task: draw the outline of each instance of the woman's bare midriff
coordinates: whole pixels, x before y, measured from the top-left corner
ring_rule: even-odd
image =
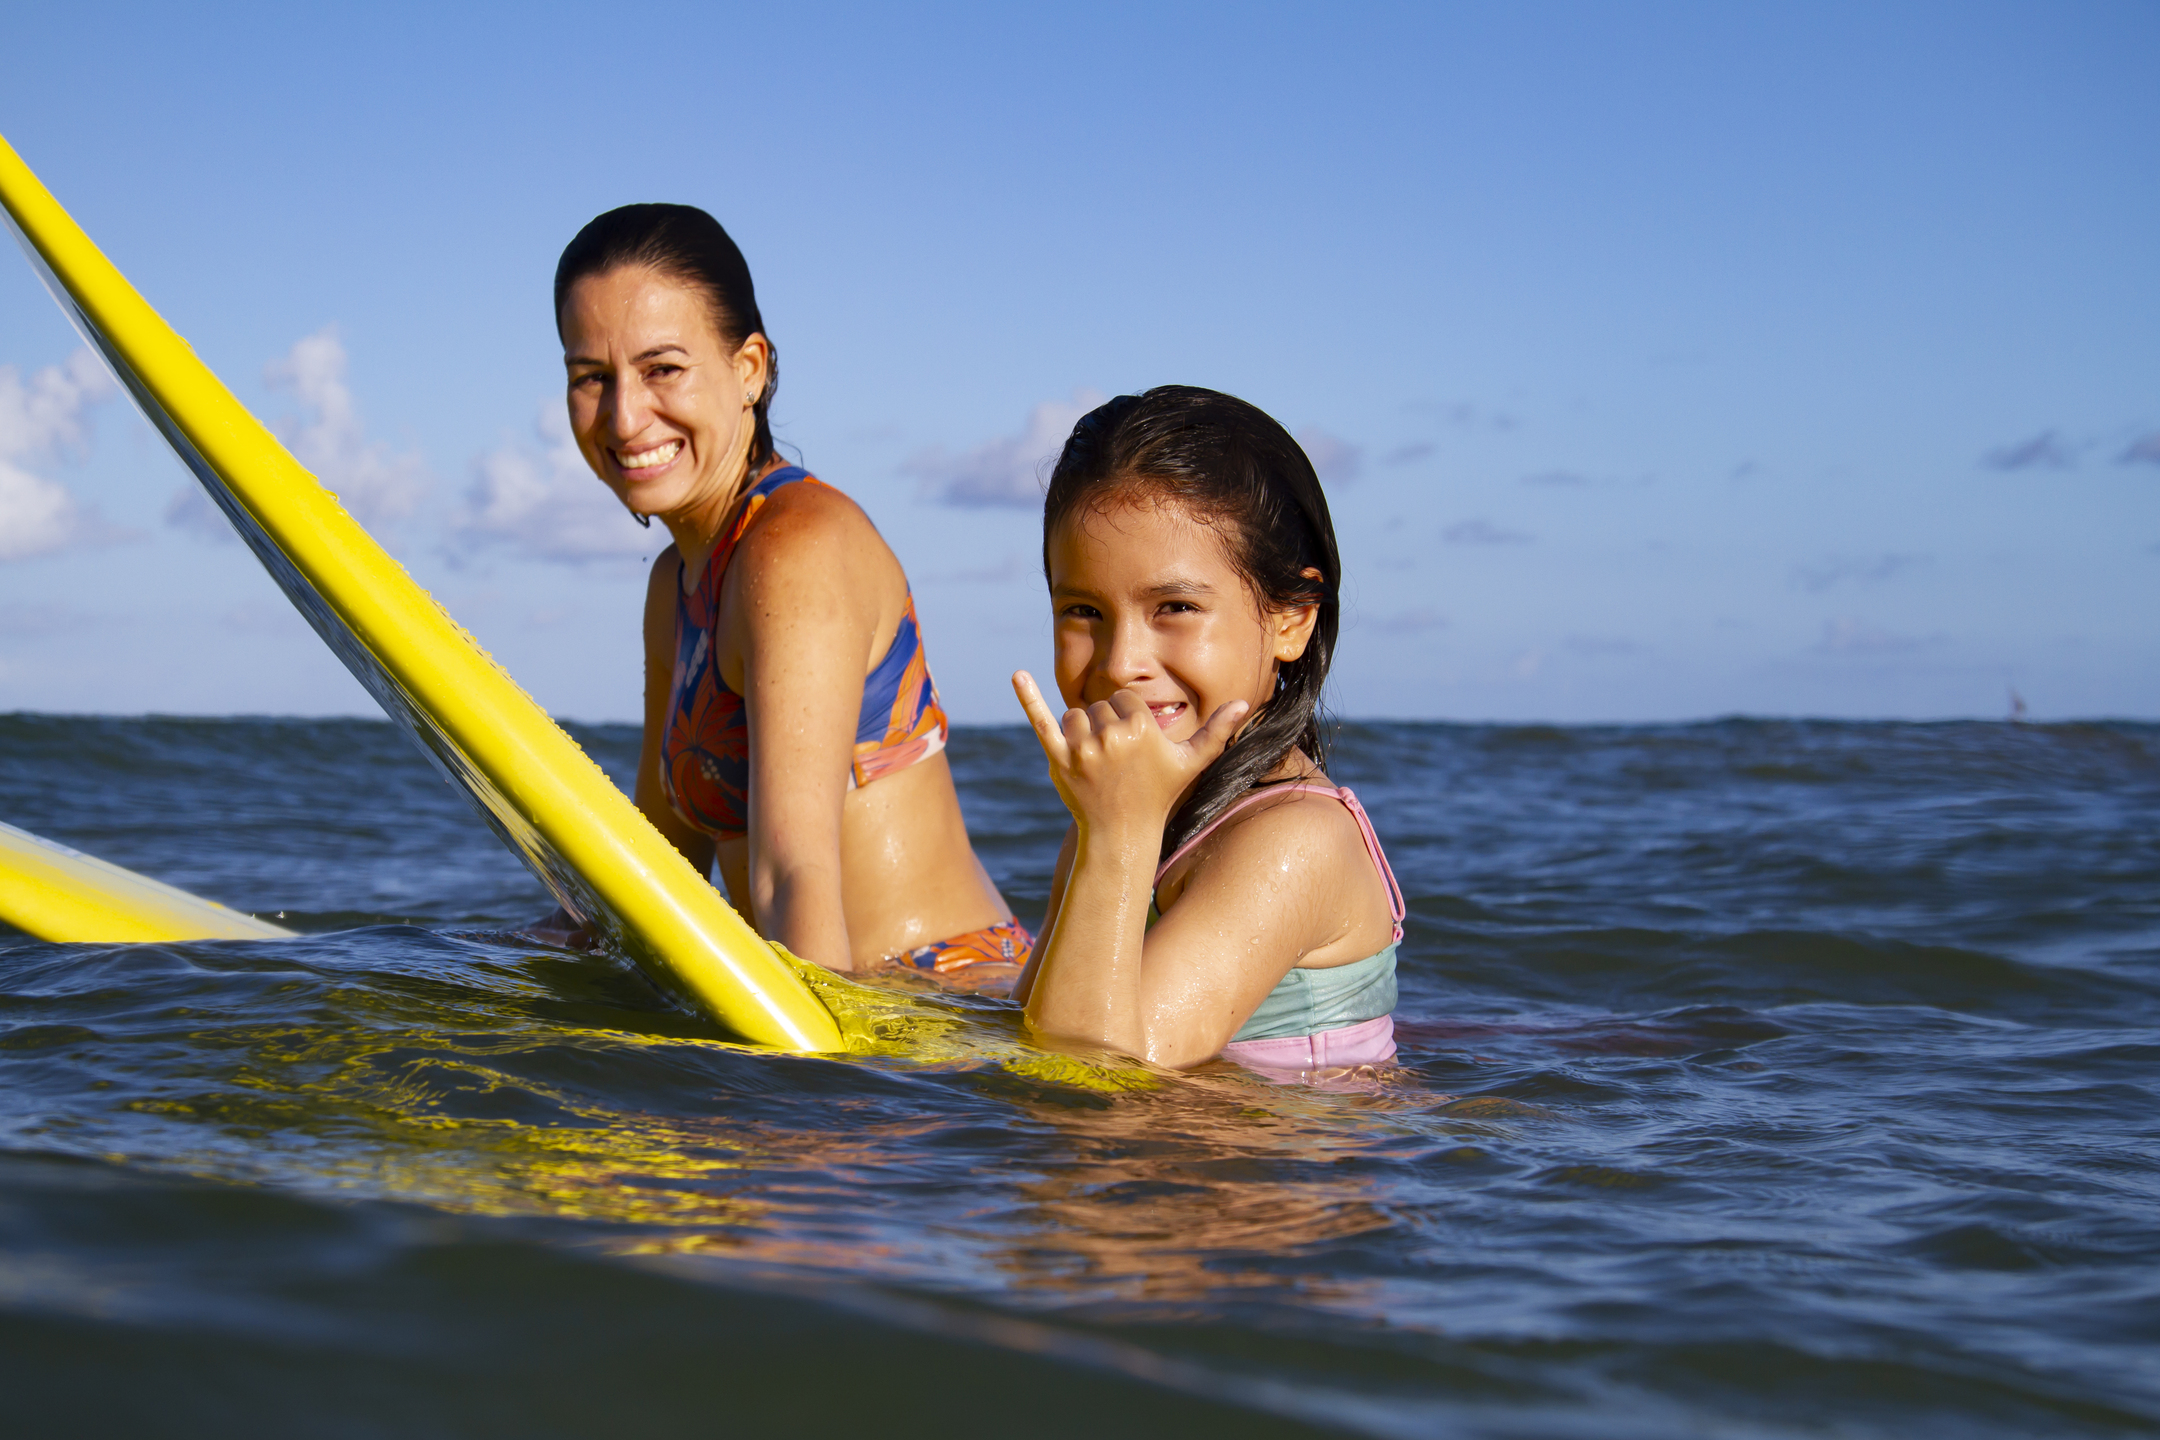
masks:
[[[847,793],[843,802],[840,864],[846,879],[843,902],[853,961],[858,970],[869,968],[878,960],[999,923],[1011,914],[973,854],[943,753]],[[720,841],[717,847],[718,870],[730,896],[742,907],[748,896],[748,839]]]

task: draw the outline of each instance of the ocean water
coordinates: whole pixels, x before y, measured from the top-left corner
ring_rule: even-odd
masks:
[[[687,1435],[2104,1436],[2160,1434],[2160,726],[1726,722],[1648,728],[1347,725],[1334,770],[1370,807],[1409,896],[1398,1071],[1358,1090],[1274,1086],[1225,1066],[1112,1096],[977,1064],[792,1058],[734,1046],[610,960],[538,949],[502,932],[546,908],[538,888],[394,731],[374,722],[0,717],[0,818],[305,931],[295,941],[68,947],[0,934],[0,1399],[8,1435],[427,1436]],[[966,730],[951,750],[984,860],[1024,916],[1039,915],[1062,816],[1024,730]],[[635,732],[606,726],[578,736],[619,777],[633,761]]]

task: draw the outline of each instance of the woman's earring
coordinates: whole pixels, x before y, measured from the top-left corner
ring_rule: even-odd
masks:
[[[642,527],[649,529],[652,522],[651,515],[633,511],[633,516]]]

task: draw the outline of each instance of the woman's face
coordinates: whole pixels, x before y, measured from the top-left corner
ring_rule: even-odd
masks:
[[[686,518],[705,508],[723,509],[734,498],[754,427],[752,402],[764,386],[769,349],[762,335],[752,335],[731,355],[701,291],[647,267],[624,267],[576,280],[565,297],[561,317],[571,428],[590,467],[634,513]]]
[[[1130,689],[1145,701],[1170,740],[1184,741],[1224,703],[1243,698],[1256,711],[1273,696],[1278,665],[1302,656],[1318,613],[1313,607],[1265,612],[1228,557],[1216,528],[1197,522],[1181,504],[1142,499],[1079,509],[1057,524],[1048,547],[1057,682],[1065,704],[1078,707],[1106,700],[1119,689]]]

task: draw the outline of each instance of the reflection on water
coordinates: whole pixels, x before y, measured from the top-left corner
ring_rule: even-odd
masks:
[[[226,1393],[254,1395],[256,1429],[297,1434],[323,1393],[345,1396],[357,1433],[568,1434],[625,1423],[565,1377],[641,1364],[640,1424],[697,1424],[724,1365],[735,1414],[814,1434],[890,1422],[895,1394],[975,1434],[1020,1414],[1046,1433],[1223,1428],[1400,1434],[2130,1434],[2160,1431],[2149,1349],[2160,1336],[2160,1138],[2152,1079],[2160,1041],[2160,729],[1725,725],[1592,731],[1373,726],[1350,733],[1338,771],[1372,806],[1411,898],[1398,1067],[1319,1086],[1281,1086],[1223,1063],[1180,1076],[1026,1046],[1010,1007],[978,997],[847,990],[861,1052],[846,1059],[780,1056],[733,1045],[609,960],[536,948],[496,928],[534,912],[532,883],[384,727],[344,722],[56,721],[0,718],[0,816],[311,932],[291,941],[96,948],[0,939],[0,1383],[19,1396],[105,1396],[115,1428],[233,1433]],[[1002,888],[1033,919],[1061,823],[1024,732],[963,732],[952,747],[972,827]],[[120,1363],[161,1376],[163,1411],[133,1410],[105,1380]],[[797,1358],[843,1342],[858,1384],[833,1387]],[[620,770],[635,737],[604,729],[580,738]]]

